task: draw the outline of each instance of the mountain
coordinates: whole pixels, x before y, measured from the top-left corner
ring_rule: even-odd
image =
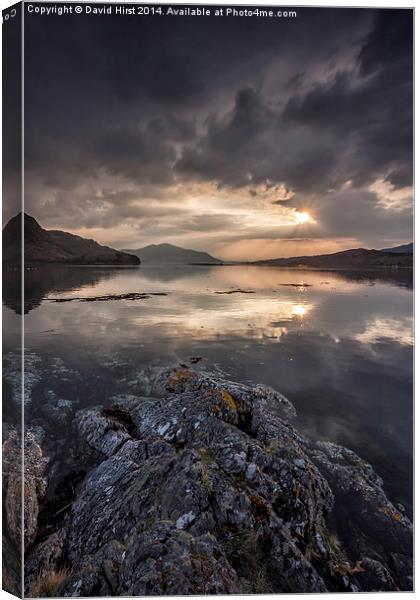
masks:
[[[406,244],[391,248],[383,249],[382,252],[385,252],[395,254],[413,254],[414,244],[412,243],[408,243]]]
[[[390,252],[360,248],[325,255],[309,256],[305,256],[258,261],[252,264],[270,266],[299,267],[304,267],[324,269],[370,269],[392,267],[412,267],[413,262],[413,258],[412,254],[398,254]]]
[[[153,244],[139,249],[124,249],[123,252],[127,252],[140,258],[143,264],[216,264],[220,265],[223,262],[207,253],[179,247],[167,243],[157,244]]]
[[[93,240],[61,231],[43,229],[34,218],[24,213],[24,227],[25,263],[57,263],[91,265],[97,264],[110,265],[138,265],[141,261],[136,257],[99,244]],[[21,252],[21,214],[18,214],[7,223],[3,230],[3,261],[10,263],[20,262]]]

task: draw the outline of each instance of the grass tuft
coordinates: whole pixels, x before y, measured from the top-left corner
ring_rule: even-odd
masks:
[[[35,598],[50,597],[56,597],[58,588],[69,575],[68,569],[62,569],[58,571],[52,571],[46,574],[40,578],[33,584],[31,592],[31,596]]]

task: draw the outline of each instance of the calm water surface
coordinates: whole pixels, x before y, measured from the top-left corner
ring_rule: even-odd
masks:
[[[169,365],[189,362],[190,357],[203,357],[197,367],[223,371],[230,378],[247,382],[269,384],[284,394],[296,405],[298,413],[297,428],[315,439],[331,440],[350,447],[372,464],[385,481],[385,488],[393,501],[402,503],[411,514],[412,444],[412,322],[413,296],[408,274],[397,272],[392,274],[338,273],[244,266],[214,267],[142,267],[138,269],[75,268],[44,269],[27,272],[25,311],[27,353],[37,371],[32,391],[32,403],[26,406],[27,419],[36,421],[45,393],[49,388],[82,406],[106,403],[114,394],[124,392],[124,384],[138,369],[147,365]],[[8,283],[3,316],[7,338],[5,353],[16,351],[19,322],[16,287],[11,279]],[[132,301],[79,302],[79,298],[132,292],[163,292],[168,295]],[[66,298],[75,301],[58,303],[52,300]],[[218,293],[239,290],[255,293]]]

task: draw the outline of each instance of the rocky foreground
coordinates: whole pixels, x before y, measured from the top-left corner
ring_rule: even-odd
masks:
[[[87,475],[74,487],[70,499],[46,527],[42,509],[48,475],[47,458],[41,454],[42,440],[36,428],[26,434],[26,450],[32,457],[26,470],[25,495],[26,594],[34,596],[100,596],[155,595],[412,590],[412,525],[406,516],[389,502],[372,467],[348,449],[326,442],[313,443],[300,435],[290,423],[295,415],[294,407],[279,393],[262,385],[248,386],[225,380],[217,374],[178,368],[141,370],[132,386],[133,394],[114,397],[112,405],[76,411],[72,424]],[[15,545],[19,540],[18,516],[11,500],[16,489],[16,472],[13,466],[15,432],[6,440],[8,461],[5,475],[7,524]]]

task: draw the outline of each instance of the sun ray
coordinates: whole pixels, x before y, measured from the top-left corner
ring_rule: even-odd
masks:
[[[294,216],[295,220],[298,225],[307,223],[314,222],[314,220],[310,214],[308,212],[304,211],[295,211]]]

